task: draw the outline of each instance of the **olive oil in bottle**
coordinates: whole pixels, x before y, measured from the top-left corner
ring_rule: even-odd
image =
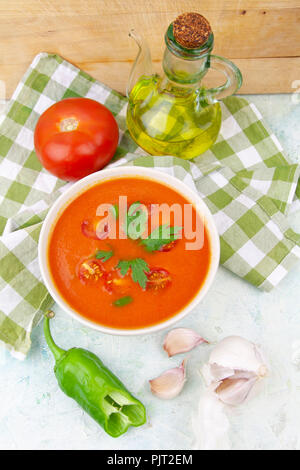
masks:
[[[165,36],[166,46],[163,61],[163,76],[152,73],[151,59],[148,46],[142,38],[131,32],[130,36],[134,38],[139,48],[139,51],[130,75],[127,94],[129,100],[127,112],[127,125],[130,133],[135,142],[147,152],[156,155],[171,155],[180,157],[184,159],[191,159],[201,154],[211,147],[217,139],[221,124],[221,107],[218,99],[232,94],[241,86],[242,78],[239,70],[234,64],[226,59],[211,54],[214,38],[211,28],[208,22],[203,16],[196,13],[185,13],[177,18],[169,27]],[[207,89],[203,86],[202,79],[210,68],[216,69],[225,75],[225,83],[219,87]]]
[[[157,75],[148,78],[142,77],[136,84],[130,93],[127,115],[127,125],[131,135],[138,145],[151,154],[162,155],[174,155],[186,159],[190,159],[206,151],[215,141],[219,133],[221,122],[221,108],[218,102],[210,104],[201,96],[201,92],[197,89],[182,92],[178,87],[172,87],[161,91],[161,79]]]

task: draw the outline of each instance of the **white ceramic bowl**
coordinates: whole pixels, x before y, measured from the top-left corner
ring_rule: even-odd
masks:
[[[52,297],[63,310],[82,323],[95,329],[105,333],[120,335],[133,335],[151,333],[169,327],[183,318],[203,299],[211,286],[217,271],[219,263],[220,247],[219,236],[212,216],[207,206],[201,199],[197,193],[190,189],[187,185],[176,178],[165,173],[150,168],[122,166],[110,169],[106,169],[92,174],[82,179],[75,183],[62,194],[52,206],[43,224],[40,235],[38,251],[40,269],[45,284]],[[152,326],[136,329],[120,329],[107,327],[87,319],[77,312],[66,302],[57,289],[50,274],[47,254],[49,237],[57,219],[68,204],[72,201],[80,194],[95,184],[108,179],[118,178],[126,176],[134,176],[148,178],[155,181],[163,183],[184,196],[187,200],[193,204],[199,214],[202,216],[209,236],[212,256],[207,276],[202,286],[197,294],[188,305],[171,318],[158,324]]]

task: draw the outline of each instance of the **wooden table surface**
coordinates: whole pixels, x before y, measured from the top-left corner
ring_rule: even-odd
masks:
[[[300,0],[200,0],[110,0],[0,0],[0,79],[5,82],[7,99],[11,94],[35,55],[41,51],[57,53],[115,89],[124,93],[129,72],[136,54],[136,48],[128,36],[128,31],[133,28],[145,35],[150,44],[153,60],[158,65],[162,57],[164,46],[164,34],[168,25],[180,13],[187,11],[197,11],[208,18],[215,34],[215,53],[232,59],[240,68],[245,78],[241,93],[269,93],[292,92],[300,87]]]

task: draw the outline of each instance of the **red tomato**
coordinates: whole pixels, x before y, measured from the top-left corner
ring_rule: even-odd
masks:
[[[170,273],[166,270],[161,268],[152,268],[150,271],[145,273],[148,279],[146,285],[146,289],[151,289],[158,290],[163,289],[167,287],[171,284],[171,277]]]
[[[100,239],[102,240],[107,238],[109,234],[110,230],[109,224],[106,222],[101,221],[101,219],[94,217],[96,218],[90,219],[86,219],[82,222],[81,227],[82,234],[89,238],[96,239]]]
[[[104,167],[112,159],[117,147],[119,134],[117,122],[111,112],[103,105],[93,100],[85,98],[67,98],[51,106],[40,117],[35,128],[34,141],[36,154],[45,168],[56,176],[64,180],[73,181],[81,178]]]
[[[110,293],[115,292],[113,293],[124,294],[128,292],[132,284],[132,282],[131,278],[127,275],[123,277],[120,275],[118,271],[113,270],[108,272],[107,277],[105,281],[105,286],[106,290]]]
[[[89,259],[84,260],[79,267],[78,274],[79,278],[84,284],[97,282],[100,280],[106,280],[106,276],[107,274],[100,260],[93,258]]]

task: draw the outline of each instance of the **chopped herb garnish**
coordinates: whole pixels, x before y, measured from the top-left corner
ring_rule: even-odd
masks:
[[[113,255],[114,254],[112,250],[97,250],[96,255],[95,253],[95,258],[98,259],[99,259],[103,262],[104,262],[110,259]]]
[[[121,307],[125,306],[129,304],[133,301],[133,298],[130,296],[124,296],[114,301],[113,304],[114,305],[117,307]]]
[[[141,240],[141,244],[144,246],[147,251],[151,252],[160,250],[163,246],[168,244],[177,239],[179,235],[179,233],[182,229],[182,227],[172,226],[171,227],[167,224],[163,224],[165,225],[161,225],[154,230],[152,232],[147,238]]]
[[[116,268],[120,269],[121,275],[125,276],[131,267],[131,276],[133,281],[138,283],[143,289],[146,287],[147,279],[145,272],[148,272],[150,269],[148,263],[144,259],[140,258],[136,258],[131,260],[120,260]]]

